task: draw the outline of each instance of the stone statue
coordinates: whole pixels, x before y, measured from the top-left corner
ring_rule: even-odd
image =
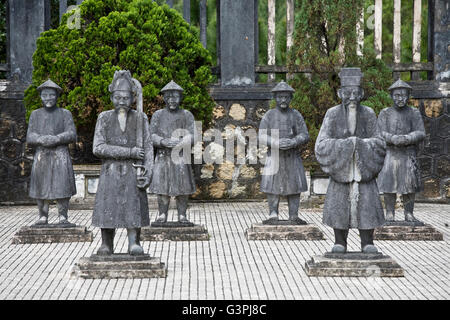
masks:
[[[150,131],[152,140],[156,155],[152,180],[149,191],[157,195],[159,212],[156,222],[161,223],[167,222],[170,197],[175,196],[177,205],[178,217],[178,221],[182,223],[189,223],[186,214],[189,195],[195,193],[196,189],[192,169],[190,163],[190,153],[182,156],[176,161],[173,160],[176,152],[178,157],[180,152],[173,148],[189,147],[184,149],[191,150],[194,140],[194,133],[195,127],[194,118],[191,112],[179,108],[182,97],[183,89],[172,80],[161,90],[167,108],[156,111],[151,118]],[[177,132],[184,133],[183,138],[175,137],[173,134]],[[189,164],[185,160],[187,155]]]
[[[128,253],[132,255],[143,255],[143,249],[140,244],[140,228],[149,225],[149,210],[146,190],[150,182],[153,163],[153,148],[150,136],[147,116],[142,111],[142,90],[139,82],[132,78],[129,71],[121,70],[115,72],[113,80],[109,87],[111,94],[111,101],[116,109],[102,112],[97,119],[93,144],[93,154],[102,159],[102,165],[96,197],[92,221],[93,226],[101,227],[102,243],[97,252],[98,255],[109,255],[113,253],[113,242],[116,228],[127,228],[129,245]],[[132,104],[136,100],[137,110],[131,109]]]
[[[404,209],[405,220],[412,222],[417,221],[413,215],[415,197],[415,193],[423,190],[423,184],[421,180],[421,175],[416,156],[419,142],[425,138],[425,133],[423,120],[419,110],[415,108],[407,106],[412,88],[404,81],[398,79],[389,89],[392,98],[394,102],[394,106],[382,110],[377,121],[378,127],[380,134],[386,142],[387,148],[387,152],[383,168],[380,173],[377,181],[380,193],[384,193],[384,199],[386,210],[386,221],[394,221],[396,195],[401,193]]]
[[[56,83],[49,79],[37,88],[43,103],[43,107],[32,112],[30,116],[26,142],[32,146],[36,146],[36,152],[34,158],[30,180],[29,196],[36,199],[39,210],[39,219],[36,224],[39,225],[44,225],[48,223],[49,200],[56,200],[58,208],[59,218],[59,224],[69,224],[68,219],[68,209],[70,197],[76,194],[76,189],[72,163],[67,145],[76,141],[76,131],[72,116],[70,111],[56,107],[57,100],[62,90]]]
[[[376,180],[377,175],[382,170],[385,154],[385,142],[379,135],[376,124],[377,120],[374,112],[371,108],[361,105],[360,102],[364,94],[361,85],[362,74],[359,68],[343,68],[339,74],[341,85],[338,95],[342,103],[329,109],[324,118],[315,146],[315,155],[324,172],[328,174],[330,178],[323,210],[323,222],[334,229],[335,239],[335,244],[332,249],[332,253],[345,253],[347,249],[347,238],[349,228],[359,228],[362,253],[377,253],[378,251],[373,242],[374,229],[384,224],[384,215]]]
[[[260,190],[267,194],[269,209],[269,220],[274,222],[278,220],[278,211],[280,196],[286,196],[288,201],[289,213],[289,221],[299,224],[305,224],[307,223],[298,217],[298,213],[300,197],[300,193],[307,190],[307,182],[302,161],[298,147],[308,142],[309,136],[306,125],[302,116],[298,111],[289,107],[293,95],[294,89],[286,83],[282,81],[274,87],[273,91],[276,104],[276,108],[268,111],[262,118],[259,128],[259,135],[260,143],[267,145],[269,149],[262,177]]]

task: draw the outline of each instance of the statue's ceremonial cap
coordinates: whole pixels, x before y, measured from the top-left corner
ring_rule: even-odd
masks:
[[[361,80],[363,76],[362,72],[361,72],[360,68],[356,68],[352,67],[350,68],[342,68],[340,72],[339,71],[339,76],[341,81],[341,85],[342,87],[349,86],[360,86],[361,84]]]
[[[160,90],[162,91],[160,92],[173,91],[178,91],[183,92],[184,90],[184,89],[172,80]]]
[[[295,90],[285,82],[283,81],[281,81],[270,91],[274,93],[277,92],[295,92]]]
[[[405,88],[411,90],[412,90],[412,88],[409,84],[404,81],[400,79],[399,79],[388,88],[389,91],[391,91],[395,89]]]
[[[54,89],[59,93],[63,92],[62,91],[62,88],[56,84],[56,83],[49,79],[46,81],[37,88],[38,92],[40,92],[44,89],[48,89],[49,88]]]
[[[130,71],[126,70],[118,70],[120,71],[115,71],[113,80],[112,81],[108,88],[109,92],[120,91],[128,91],[135,92],[136,90],[133,84],[133,80]]]

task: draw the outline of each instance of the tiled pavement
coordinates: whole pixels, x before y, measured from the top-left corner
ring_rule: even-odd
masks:
[[[168,266],[168,275],[166,279],[87,280],[70,278],[71,267],[80,257],[89,256],[98,248],[100,241],[99,228],[90,228],[92,210],[70,210],[69,217],[72,222],[89,227],[94,233],[94,241],[90,243],[64,243],[11,245],[12,235],[21,227],[32,224],[37,216],[37,207],[0,207],[0,299],[205,299],[409,299],[450,299],[450,205],[416,204],[416,216],[444,233],[444,241],[377,241],[378,249],[394,258],[405,270],[405,278],[351,278],[331,277],[311,278],[306,275],[304,269],[305,262],[313,255],[322,254],[331,248],[333,241],[332,229],[321,224],[322,215],[320,209],[301,209],[301,214],[308,222],[316,224],[325,233],[326,241],[247,241],[243,232],[254,223],[266,218],[267,204],[263,202],[229,202],[224,203],[195,203],[190,206],[189,217],[195,223],[205,225],[211,236],[210,241],[187,242],[143,242],[144,250],[151,255],[160,257]],[[125,230],[119,230],[116,239],[116,252],[125,252],[127,244]],[[349,250],[359,250],[359,237],[353,229],[349,236]],[[287,218],[287,206],[282,202],[280,209],[282,218]],[[51,208],[51,222],[56,216],[56,208]],[[151,209],[151,219],[155,219],[156,211]],[[171,209],[171,215],[175,216],[175,211]]]

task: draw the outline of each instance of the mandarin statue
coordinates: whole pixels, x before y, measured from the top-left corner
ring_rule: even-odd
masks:
[[[415,193],[423,190],[423,185],[417,159],[418,144],[425,138],[425,132],[423,120],[419,110],[407,105],[411,93],[412,87],[402,80],[398,80],[389,88],[394,104],[394,106],[381,110],[377,123],[382,138],[386,141],[387,151],[383,168],[380,173],[377,181],[380,193],[384,194],[384,199],[386,211],[386,221],[395,221],[395,206],[397,193],[401,195],[403,204],[405,221],[413,222],[417,221],[413,214],[415,198]]]
[[[307,223],[298,217],[298,212],[301,192],[307,191],[307,183],[305,172],[300,154],[299,147],[307,143],[309,139],[308,131],[304,120],[300,112],[289,107],[291,101],[293,96],[294,89],[286,83],[282,81],[275,86],[272,90],[277,107],[266,112],[261,121],[259,128],[259,139],[261,144],[268,146],[268,151],[266,160],[262,175],[260,190],[267,194],[269,209],[269,218],[268,222],[275,223],[279,220],[279,206],[280,196],[287,196],[289,211],[289,221],[296,224],[305,224]]]
[[[96,125],[93,146],[93,154],[102,159],[102,164],[92,220],[94,226],[101,228],[102,243],[97,252],[98,255],[110,255],[114,253],[113,242],[116,228],[126,228],[128,236],[128,253],[132,255],[143,255],[144,251],[140,243],[140,236],[141,228],[149,225],[149,210],[146,190],[150,183],[153,164],[153,147],[149,131],[148,117],[142,112],[142,89],[140,83],[132,77],[129,71],[121,70],[115,72],[113,80],[109,87],[114,110],[104,111],[98,117]],[[136,100],[136,110],[131,108]]]
[[[76,131],[70,110],[57,107],[57,100],[62,91],[62,89],[50,79],[37,88],[43,103],[43,107],[32,112],[30,116],[26,141],[28,145],[36,147],[30,179],[29,197],[36,199],[39,211],[39,218],[35,225],[44,225],[48,224],[49,201],[56,200],[59,214],[58,222],[62,225],[69,224],[68,215],[69,200],[76,192],[75,180],[71,158],[69,153],[68,144],[72,143],[76,141]]]
[[[361,249],[363,253],[377,253],[378,251],[373,242],[374,229],[383,225],[385,220],[376,179],[383,166],[385,154],[385,143],[377,131],[377,119],[374,111],[370,108],[360,104],[364,92],[361,86],[361,80],[363,76],[359,68],[342,68],[339,74],[341,82],[341,88],[337,91],[342,103],[329,109],[326,113],[315,145],[315,155],[323,171],[330,176],[328,187],[323,210],[323,222],[334,229],[335,243],[331,252],[344,254],[347,250],[347,239],[349,228],[358,228],[361,240]]]

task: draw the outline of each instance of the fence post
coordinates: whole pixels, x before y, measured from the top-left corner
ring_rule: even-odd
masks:
[[[433,52],[433,61],[434,63],[433,78],[438,81],[449,84],[450,80],[450,72],[447,67],[450,63],[450,56],[448,52],[450,44],[450,1],[434,0],[433,16],[433,27],[432,36],[433,46],[432,44]],[[450,86],[446,85],[448,89]]]
[[[207,45],[207,7],[206,0],[200,0],[199,3],[200,24],[200,39],[202,44],[205,49]]]
[[[60,20],[59,20],[61,23],[62,17],[66,12],[67,10],[67,0],[59,0],[59,14]]]
[[[241,86],[248,86],[255,84],[255,40],[257,41],[255,26],[256,10],[257,1],[248,1],[220,0],[220,60],[221,86],[230,86],[234,85]]]
[[[381,59],[382,57],[382,0],[375,0],[375,19],[374,40],[374,47],[376,55],[376,58]]]
[[[275,17],[275,0],[268,0],[268,38],[267,49],[268,57],[267,62],[268,60],[268,65],[275,65],[275,35],[276,29],[275,31],[276,26]],[[268,82],[273,82],[275,79],[275,74],[273,73],[269,73],[268,76]]]
[[[48,30],[50,26],[50,0],[16,0],[14,1],[9,1],[9,40],[8,53],[10,64],[10,77],[16,75],[23,83],[31,83],[32,77],[32,57],[36,49],[36,41],[42,32]]]
[[[413,62],[421,62],[421,20],[422,0],[414,0],[413,27],[413,34],[412,53],[413,57],[412,58]],[[411,80],[419,80],[420,76],[420,72],[411,72]]]
[[[190,25],[190,0],[183,0],[183,17]]]
[[[394,14],[393,37],[393,60],[394,64],[396,64],[400,63],[401,59],[401,0],[394,0]],[[394,72],[393,75],[394,79],[397,80],[401,77],[399,72]]]

